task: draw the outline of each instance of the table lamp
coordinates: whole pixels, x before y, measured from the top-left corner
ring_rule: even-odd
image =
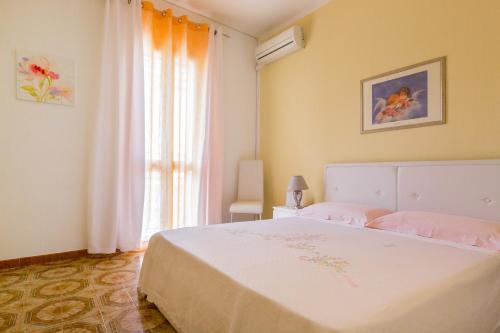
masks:
[[[290,180],[288,186],[288,190],[289,192],[293,192],[293,197],[296,205],[295,208],[298,209],[304,208],[301,205],[303,194],[302,190],[306,190],[309,189],[303,177],[303,176],[298,175],[300,176],[293,176]]]

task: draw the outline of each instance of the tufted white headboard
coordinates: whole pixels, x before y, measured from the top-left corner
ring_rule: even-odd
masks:
[[[326,166],[325,175],[325,201],[331,201],[359,203],[387,208],[397,211],[408,210],[428,211],[481,218],[500,221],[500,160],[473,160],[469,161],[398,162],[346,164],[331,164]]]

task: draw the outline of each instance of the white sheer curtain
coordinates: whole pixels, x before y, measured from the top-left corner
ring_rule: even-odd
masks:
[[[90,253],[111,253],[117,250],[127,251],[139,247],[143,212],[144,194],[145,147],[144,142],[144,77],[143,48],[141,22],[141,0],[132,0],[130,6],[127,0],[105,0],[105,12],[104,39],[102,57],[99,104],[97,118],[95,149],[93,159],[91,181],[89,223],[89,242],[88,249]]]
[[[209,36],[207,101],[206,108],[206,138],[204,143],[203,156],[201,167],[201,177],[198,224],[202,225],[217,224],[222,222],[222,201],[223,179],[223,126],[221,110],[223,59],[223,39],[224,34],[221,27],[212,26],[210,31],[217,31]]]
[[[214,83],[211,79],[214,72],[212,68],[216,63],[210,50],[215,49],[214,30],[205,24],[190,22],[186,16],[175,17],[170,9],[160,12],[150,3],[145,2],[143,12],[143,25],[145,77],[146,123],[146,188],[142,238],[147,241],[153,233],[163,230],[194,226],[206,223],[207,205],[220,208],[220,199],[215,196],[208,196],[207,185],[212,184],[214,176],[222,172],[218,171],[220,155],[212,146],[219,145],[220,141],[216,127],[212,130],[211,124],[218,119],[218,113],[213,110],[218,107],[219,99],[214,97]],[[214,184],[217,189],[220,184]]]

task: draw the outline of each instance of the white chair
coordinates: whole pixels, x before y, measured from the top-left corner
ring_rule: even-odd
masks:
[[[246,214],[259,215],[259,219],[262,220],[264,194],[263,183],[263,162],[260,160],[249,160],[245,161],[240,161],[239,167],[238,184],[238,200],[230,206],[231,222],[233,222],[233,214]]]

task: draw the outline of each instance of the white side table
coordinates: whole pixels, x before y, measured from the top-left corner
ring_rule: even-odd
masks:
[[[273,207],[273,219],[285,218],[290,217],[295,217],[299,215],[299,210],[295,208],[291,207],[283,206],[276,206],[278,207]]]

